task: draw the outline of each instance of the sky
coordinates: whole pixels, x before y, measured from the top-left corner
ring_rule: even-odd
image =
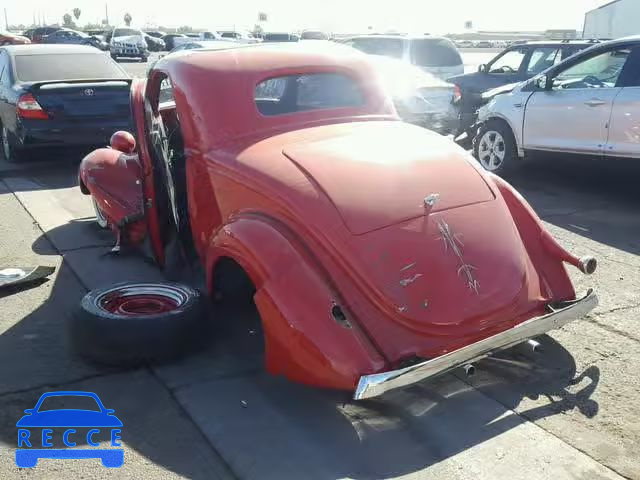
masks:
[[[392,29],[424,33],[462,32],[466,21],[472,21],[474,30],[513,30],[582,29],[585,12],[605,3],[609,0],[391,0],[240,0],[235,2],[204,0],[159,1],[155,0],[111,0],[107,2],[92,0],[12,0],[4,3],[10,24],[29,24],[40,15],[49,23],[62,22],[62,16],[77,7],[83,11],[78,24],[99,23],[104,17],[107,4],[110,24],[121,23],[125,12],[131,13],[134,26],[162,25],[173,27],[184,25],[209,29],[250,28],[256,23],[258,12],[265,12],[268,16],[265,30],[317,28],[335,32],[353,32],[364,31],[370,26],[379,31]],[[0,10],[3,28],[4,19]]]

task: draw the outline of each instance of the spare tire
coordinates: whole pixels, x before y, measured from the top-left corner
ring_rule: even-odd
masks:
[[[174,359],[203,345],[206,339],[208,320],[206,299],[199,291],[185,285],[174,283],[133,283],[127,282],[93,290],[84,296],[79,307],[74,313],[69,325],[69,333],[72,347],[84,358],[99,363],[118,366],[137,366],[147,363],[156,363]]]

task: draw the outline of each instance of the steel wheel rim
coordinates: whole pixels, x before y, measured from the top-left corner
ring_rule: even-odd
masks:
[[[189,298],[189,292],[180,286],[153,284],[133,284],[120,287],[115,287],[102,293],[93,300],[94,306],[111,314],[126,317],[160,315],[174,311],[186,304]]]
[[[5,127],[3,127],[2,130],[2,142],[3,154],[5,158],[5,160],[9,160],[10,159],[11,151],[9,143],[8,134],[8,133]]]
[[[494,171],[500,168],[505,160],[506,148],[503,136],[498,131],[490,130],[483,134],[480,140],[478,150],[478,159],[484,168],[489,171]]]
[[[98,205],[97,202],[93,196],[91,197],[96,219],[96,221],[98,225],[102,228],[106,228],[108,225],[108,221],[106,217],[103,212]]]

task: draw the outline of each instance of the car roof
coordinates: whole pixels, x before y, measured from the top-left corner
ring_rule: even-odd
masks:
[[[355,35],[348,38],[351,39],[362,38],[381,39],[394,39],[417,40],[427,39],[438,40],[450,40],[445,37],[419,34],[406,34],[408,35],[400,34],[369,34],[365,35]]]
[[[169,55],[160,59],[154,68],[173,70],[179,70],[184,66],[188,68],[196,67],[201,70],[231,70],[238,72],[274,71],[278,69],[293,68],[303,66],[326,67],[334,67],[338,63],[361,60],[366,55],[348,46],[327,41],[307,44],[303,47],[298,43],[278,43],[242,44],[228,41],[226,46],[218,45],[215,49],[209,48],[185,51],[182,55]]]
[[[3,47],[8,54],[12,56],[19,55],[35,55],[58,54],[91,54],[104,55],[104,53],[94,47],[82,45],[41,44],[31,44],[27,45],[13,45]]]

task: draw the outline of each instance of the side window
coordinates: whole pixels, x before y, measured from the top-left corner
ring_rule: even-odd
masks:
[[[9,59],[7,54],[1,51],[0,52],[0,84],[6,87],[10,87],[9,70],[10,66],[9,65]]]
[[[526,49],[514,49],[506,52],[493,61],[488,68],[488,72],[492,74],[509,74],[518,72],[526,54]]]
[[[594,55],[574,65],[559,73],[553,80],[553,90],[572,89],[597,88],[612,88],[616,86],[621,73],[630,53],[630,49],[619,49]]]
[[[527,72],[530,75],[535,75],[560,62],[559,48],[554,47],[541,47],[533,50],[528,63]]]
[[[316,74],[307,74],[283,76],[265,80],[257,85],[254,92],[256,107],[261,114],[266,116],[279,115],[311,110],[353,107],[362,106],[364,102],[364,96],[357,82],[348,76],[332,73],[320,73]]]

